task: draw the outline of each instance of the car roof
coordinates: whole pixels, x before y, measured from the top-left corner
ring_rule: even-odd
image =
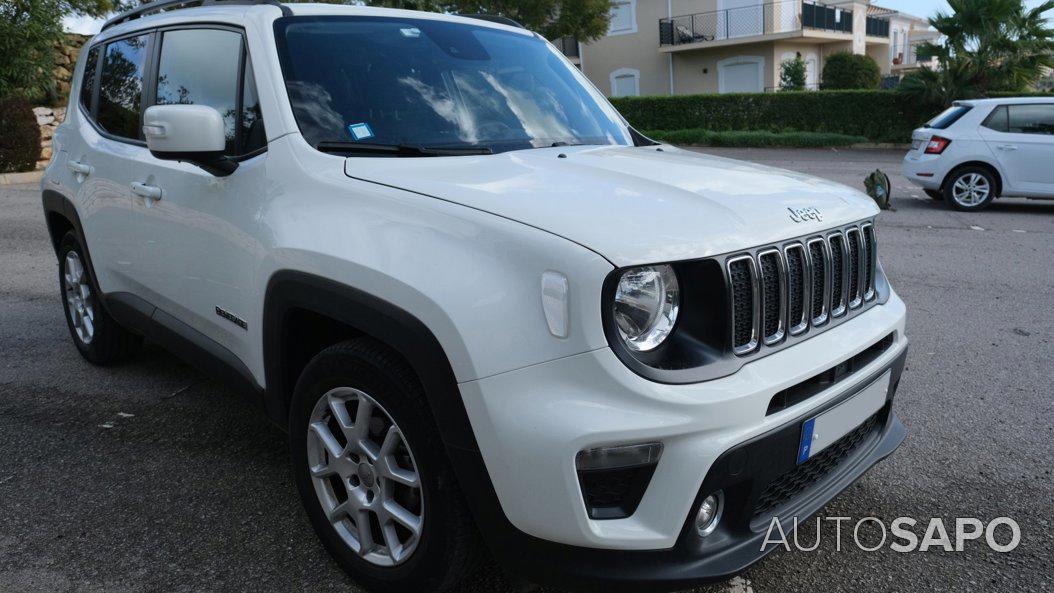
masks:
[[[526,35],[535,34],[523,28],[491,20],[448,14],[376,7],[314,3],[293,4],[232,2],[225,3],[221,1],[199,6],[184,7],[148,14],[113,24],[108,23],[121,19],[125,13],[110,20],[93,42],[123,35],[140,30],[161,26],[169,26],[184,21],[191,23],[213,20],[218,22],[237,23],[244,21],[252,13],[272,13],[274,20],[284,15],[303,16],[358,16],[412,18],[462,23],[516,32]]]
[[[974,107],[1010,104],[1035,104],[1054,103],[1054,95],[1046,96],[1013,97],[967,100],[956,101],[956,105],[961,105]]]

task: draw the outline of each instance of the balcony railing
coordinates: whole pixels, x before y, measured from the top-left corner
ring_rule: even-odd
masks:
[[[888,38],[890,34],[890,21],[886,19],[868,16],[866,20],[866,36]]]
[[[791,32],[807,29],[816,29],[852,33],[852,11],[796,0],[783,0],[765,4],[692,14],[660,20],[660,44],[664,46],[679,45]]]
[[[576,39],[570,36],[566,36],[553,40],[552,42],[564,55],[570,58],[576,58],[580,57],[579,43]]]

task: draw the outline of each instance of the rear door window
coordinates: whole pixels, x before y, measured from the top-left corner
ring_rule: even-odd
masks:
[[[132,139],[142,139],[142,132],[140,122],[144,71],[149,35],[146,34],[109,43],[106,47],[101,73],[96,122],[107,132],[118,137]]]
[[[1010,133],[1044,135],[1054,135],[1054,104],[1035,104],[1031,105],[1009,105],[1008,127]]]

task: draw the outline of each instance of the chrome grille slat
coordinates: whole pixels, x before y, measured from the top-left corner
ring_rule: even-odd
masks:
[[[845,240],[843,233],[839,232],[828,236],[827,241],[830,254],[830,305],[831,317],[840,317],[846,313],[847,309],[848,270],[846,264]]]
[[[826,243],[823,238],[815,238],[808,241],[808,248],[811,277],[812,298],[811,309],[811,322],[814,327],[823,326],[829,320],[830,300],[830,253]]]
[[[848,279],[847,292],[848,305],[852,310],[859,307],[863,304],[862,271],[864,267],[863,254],[860,231],[857,227],[846,230],[845,239],[847,248],[846,257]]]
[[[877,241],[875,236],[873,223],[862,224],[862,237],[865,254],[864,263],[865,279],[864,300],[869,301],[875,298],[876,294]]]
[[[799,243],[786,247],[784,256],[787,266],[787,304],[789,332],[792,336],[799,335],[808,329],[810,316],[809,312],[811,305],[811,280],[808,259],[804,246]]]
[[[760,276],[761,298],[762,311],[761,316],[761,322],[763,341],[766,345],[772,345],[782,340],[785,334],[786,304],[785,292],[786,276],[782,254],[776,249],[769,249],[758,254],[758,268]]]
[[[730,259],[727,264],[731,302],[731,316],[733,328],[733,350],[736,355],[743,355],[754,351],[758,346],[760,308],[757,272],[753,257],[745,255]]]

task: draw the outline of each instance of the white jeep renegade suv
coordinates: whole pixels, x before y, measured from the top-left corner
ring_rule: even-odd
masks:
[[[906,356],[905,309],[878,265],[874,202],[850,188],[805,176],[679,150],[644,138],[543,38],[501,19],[326,5],[279,5],[272,0],[209,2],[163,0],[112,19],[80,55],[68,117],[55,135],[55,154],[42,183],[44,209],[58,259],[64,306],[75,346],[92,363],[111,364],[131,354],[144,336],[257,399],[274,422],[288,429],[296,482],[313,528],[340,565],[371,591],[448,590],[464,577],[485,546],[503,567],[531,581],[583,588],[677,589],[733,575],[772,550],[761,544],[774,516],[786,524],[815,512],[900,444],[906,432],[891,408]]]

